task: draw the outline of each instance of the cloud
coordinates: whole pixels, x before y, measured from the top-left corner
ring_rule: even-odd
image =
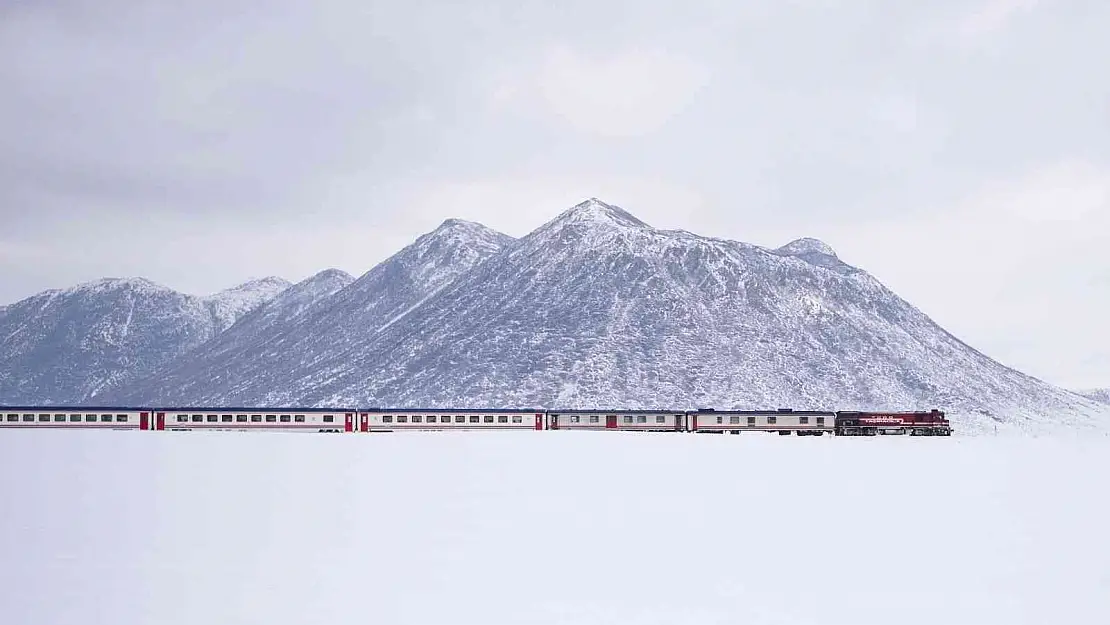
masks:
[[[490,98],[498,108],[511,104],[527,108],[540,104],[551,114],[578,130],[609,138],[629,138],[650,134],[687,109],[711,78],[708,68],[678,54],[658,49],[629,48],[606,54],[588,55],[565,45],[558,45],[548,51],[537,69],[528,71],[528,75],[516,78],[520,83],[497,85]]]

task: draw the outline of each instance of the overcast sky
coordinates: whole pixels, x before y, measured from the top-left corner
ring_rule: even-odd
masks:
[[[651,224],[774,247],[804,235],[822,239],[966,341],[1006,364],[1064,386],[1110,386],[1110,41],[1110,4],[1102,0],[878,0],[550,1],[206,0],[0,0],[0,303],[106,276],[142,276],[185,292],[206,294],[256,276],[279,275],[295,282],[330,266],[358,275],[450,216],[466,218],[519,237],[589,195],[620,205]]]

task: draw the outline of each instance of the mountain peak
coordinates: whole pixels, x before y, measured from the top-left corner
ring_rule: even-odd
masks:
[[[586,223],[627,228],[650,229],[650,226],[622,208],[603,202],[594,196],[562,212],[552,223],[567,224],[572,223]]]
[[[804,237],[795,240],[775,250],[782,255],[801,256],[812,254],[819,254],[832,257],[837,258],[836,253],[832,247],[820,240],[808,237]]]

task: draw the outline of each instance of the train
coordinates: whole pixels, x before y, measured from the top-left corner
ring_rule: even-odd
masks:
[[[759,432],[803,436],[875,436],[879,435],[952,436],[951,423],[942,410],[887,412],[794,410],[786,407],[769,410],[725,410],[709,408],[678,410],[623,409],[616,410],[494,409],[458,408],[325,408],[189,407],[0,406],[0,428],[99,429],[153,431],[291,431],[329,433],[383,433],[407,431],[494,430],[567,431],[612,431],[737,434]]]

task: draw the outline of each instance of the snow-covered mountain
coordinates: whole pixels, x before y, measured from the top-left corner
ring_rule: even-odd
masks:
[[[1076,391],[1078,393],[1090,399],[1101,402],[1106,404],[1110,404],[1110,388],[1098,388],[1096,389],[1084,389]]]
[[[61,290],[47,291],[0,309],[0,404],[19,404],[96,402],[115,386],[141,377],[215,336],[280,286],[280,278],[256,282],[209,297],[186,295],[141,278],[108,278]]]
[[[265,278],[252,280],[242,284],[203,298],[215,317],[218,331],[223,331],[229,327],[245,314],[255,309],[265,302],[269,301],[292,285],[289,281],[279,277],[270,276]]]
[[[342,286],[344,278],[327,282],[331,287],[320,290],[318,285],[323,274],[287,292],[206,345],[127,388],[121,388],[112,397],[117,402],[194,403],[303,403],[313,396],[313,390],[338,366],[372,347],[382,332],[467,272],[514,240],[510,237],[475,223],[451,218],[351,283]],[[307,289],[314,293],[307,306],[298,293]]]
[[[1103,405],[1007,368],[955,338],[864,271],[840,261],[829,245],[803,238],[776,249],[651,227],[622,209],[592,199],[572,208],[518,241],[466,222],[450,221],[289,323],[251,339],[239,338],[228,356],[187,357],[132,388],[126,399],[147,402],[218,404],[329,404],[446,406],[645,407],[944,409],[957,418],[957,428],[984,431],[1000,425],[1029,430],[1055,426],[1102,427],[1107,423]]]

